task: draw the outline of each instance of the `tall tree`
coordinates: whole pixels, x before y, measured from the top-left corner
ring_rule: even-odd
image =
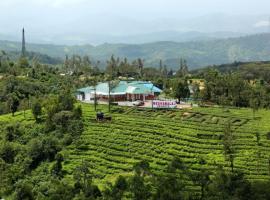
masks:
[[[114,80],[116,77],[116,68],[118,67],[119,59],[115,59],[113,55],[112,55],[110,60],[108,61],[107,62],[108,81],[108,108],[110,113],[111,111],[111,101],[112,103],[111,97],[111,93],[114,88],[118,85],[118,82]]]
[[[113,54],[108,62],[107,60],[107,66],[106,70],[108,75],[109,75],[112,80],[115,78],[116,78],[117,74],[117,70],[119,62],[119,58],[115,59],[114,55]]]
[[[109,89],[108,94],[108,109],[110,113],[111,111],[111,103],[112,105],[111,92],[112,92],[114,88],[116,88],[119,83],[119,81],[115,80],[114,81],[110,80],[108,82],[108,91]]]
[[[146,181],[146,177],[151,173],[149,165],[149,163],[145,161],[143,161],[134,165],[133,170],[134,168],[134,175],[131,179],[130,184],[130,190],[132,194],[134,200],[146,200],[150,198],[151,197],[151,193],[150,186]]]
[[[156,192],[153,197],[154,200],[161,200],[165,199],[172,200],[176,200],[189,199],[186,197],[185,190],[185,185],[184,181],[187,177],[185,176],[189,173],[186,171],[186,167],[183,163],[179,158],[174,158],[167,168],[167,175],[165,176],[158,177],[157,182],[157,187]]]
[[[42,107],[39,101],[36,100],[32,106],[32,112],[34,117],[37,123],[38,121],[39,123],[39,117],[41,116],[42,112]]]
[[[201,195],[200,200],[206,199],[206,194],[205,194],[208,187],[211,182],[210,176],[210,172],[207,170],[203,168],[200,168],[199,172],[195,172],[190,176],[192,176],[192,180],[194,183],[199,185],[201,189]]]
[[[190,93],[187,81],[185,80],[177,80],[174,84],[173,89],[174,93],[174,97],[177,98],[180,103],[181,99],[188,98],[190,94]]]
[[[8,107],[12,114],[13,117],[18,108],[20,104],[20,101],[18,95],[14,92],[8,95],[8,99],[7,101]]]
[[[159,65],[159,73],[162,78],[163,65],[163,62],[160,58]]]
[[[249,102],[251,109],[252,107],[253,115],[254,120],[255,118],[255,112],[259,110],[259,108],[263,106],[263,97],[261,87],[255,87],[251,89],[251,94],[249,98]]]
[[[234,169],[234,156],[233,139],[234,139],[232,129],[230,120],[228,120],[228,121],[224,128],[224,132],[223,143],[225,159],[228,160],[229,160],[231,168],[232,173]]]
[[[142,59],[140,57],[138,60],[139,74],[140,78],[144,77],[143,76],[143,70],[144,64]]]
[[[187,61],[185,60],[184,61],[183,72],[182,72],[184,77],[185,76],[188,74],[188,71],[189,73],[188,68]]]

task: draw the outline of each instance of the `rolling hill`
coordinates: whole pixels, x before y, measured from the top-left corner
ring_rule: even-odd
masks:
[[[229,64],[215,65],[203,68],[198,69],[191,71],[191,73],[199,75],[206,73],[210,69],[215,69],[223,73],[234,72],[240,73],[244,78],[248,80],[257,79],[265,80],[266,82],[270,82],[270,61],[259,61],[255,62],[236,62]]]
[[[241,61],[245,62],[252,61],[263,61],[270,60],[270,34],[262,34],[252,35],[243,37],[223,39],[202,41],[186,42],[171,42],[167,41],[142,44],[110,44],[106,43],[98,46],[86,45],[74,46],[43,44],[27,44],[27,50],[40,53],[53,57],[64,58],[65,55],[70,55],[74,54],[83,55],[89,55],[94,60],[99,60],[103,63],[113,54],[121,58],[127,57],[130,61],[139,58],[143,58],[145,61],[145,65],[150,66],[157,67],[161,58],[169,68],[178,68],[180,57],[185,58],[187,61],[191,69],[195,69],[201,67],[216,64],[230,63],[236,61]],[[8,51],[20,51],[20,42],[0,41],[0,49]]]
[[[83,159],[89,159],[95,165],[95,173],[99,178],[100,183],[109,179],[118,174],[131,172],[133,164],[142,159],[148,160],[151,164],[153,171],[158,174],[164,170],[167,163],[175,156],[180,156],[187,164],[191,165],[193,170],[199,170],[198,159],[203,158],[207,163],[207,168],[212,169],[217,165],[223,165],[229,170],[229,162],[224,160],[222,138],[224,127],[227,120],[231,120],[233,129],[234,139],[233,145],[236,151],[235,160],[235,168],[243,171],[247,178],[251,180],[262,180],[268,178],[268,161],[270,144],[267,135],[269,128],[267,117],[269,113],[263,110],[259,112],[255,121],[252,117],[252,111],[248,109],[230,109],[226,114],[222,108],[196,108],[184,117],[184,111],[157,111],[134,109],[135,108],[123,109],[125,113],[117,113],[113,114],[113,123],[98,123],[91,120],[94,115],[93,107],[85,104],[84,103],[83,108],[85,122],[85,130],[81,137],[81,144],[76,147],[72,145],[69,148],[69,158],[65,165],[65,169],[70,173],[75,165]],[[261,136],[261,143],[258,147],[255,137],[257,130]],[[260,157],[254,156],[260,151]]]
[[[73,143],[66,148],[62,152],[65,157],[64,166],[65,174],[64,178],[67,182],[72,183],[72,171],[84,160],[89,161],[92,165],[92,173],[95,174],[95,181],[101,188],[109,181],[115,180],[116,177],[120,175],[128,176],[132,173],[133,165],[140,160],[144,160],[149,161],[152,170],[154,174],[162,174],[166,168],[167,164],[175,157],[180,157],[192,170],[197,171],[202,167],[199,161],[204,160],[204,168],[210,170],[214,170],[219,166],[224,166],[225,171],[230,171],[230,162],[224,158],[223,139],[224,127],[229,119],[231,123],[233,134],[233,147],[235,151],[234,169],[239,170],[245,174],[245,177],[251,181],[265,181],[269,179],[269,151],[270,147],[269,136],[270,125],[269,124],[269,112],[266,110],[261,110],[256,113],[256,119],[252,118],[252,109],[227,109],[225,113],[224,108],[195,108],[192,110],[157,110],[153,111],[149,110],[134,108],[117,108],[113,111],[112,118],[112,122],[96,122],[95,117],[96,113],[92,105],[86,104],[82,104],[83,111],[84,131],[78,140]],[[8,115],[4,115],[0,116],[0,124],[3,125],[7,123],[18,122],[32,126],[37,127],[30,112],[27,111],[26,119],[25,120],[22,113],[17,113],[15,117]],[[186,182],[191,190],[198,191],[198,187],[189,182]],[[99,109],[108,110],[104,105],[98,105]]]

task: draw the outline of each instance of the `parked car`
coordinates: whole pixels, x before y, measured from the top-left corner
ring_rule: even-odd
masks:
[[[140,100],[137,100],[131,103],[133,104],[131,105],[136,106],[140,106],[144,105],[144,102]]]

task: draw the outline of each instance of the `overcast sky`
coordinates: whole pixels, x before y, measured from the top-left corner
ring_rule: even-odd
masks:
[[[72,35],[72,31],[84,34],[106,34],[103,32],[119,33],[123,34],[125,28],[129,30],[132,24],[147,22],[163,19],[172,19],[179,20],[190,19],[206,15],[221,13],[231,15],[270,15],[270,0],[0,0],[0,34],[10,34],[20,30],[24,25],[27,30],[33,34],[59,34],[68,33]],[[267,25],[268,19],[262,21],[258,21],[258,25]],[[122,25],[122,29],[118,28]],[[72,36],[76,37],[76,33]]]
[[[25,19],[34,15],[39,18],[43,16],[36,15],[40,12],[44,14],[53,14],[53,17],[58,18],[57,13],[63,17],[67,17],[68,15],[81,14],[88,12],[95,14],[97,13],[104,14],[109,14],[125,16],[133,18],[146,18],[150,19],[168,17],[189,17],[195,15],[203,15],[211,13],[218,13],[218,12],[234,14],[269,14],[270,2],[269,0],[0,0],[1,12],[1,17],[14,16],[21,17]]]

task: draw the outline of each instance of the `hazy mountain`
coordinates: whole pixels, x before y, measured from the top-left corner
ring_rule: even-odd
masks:
[[[150,43],[154,42],[163,41],[186,42],[191,41],[196,41],[217,39],[235,37],[243,36],[247,35],[246,33],[223,31],[224,32],[213,32],[205,33],[207,32],[189,31],[185,32],[175,31],[161,31],[159,32],[154,32],[134,34],[121,35],[99,34],[85,34],[87,35],[82,34],[70,36],[66,35],[57,35],[49,37],[44,37],[41,35],[36,35],[29,37],[26,33],[27,39],[34,42],[32,43],[49,44],[47,43],[56,44],[77,45],[92,44],[96,45],[106,43],[116,43],[137,44]],[[20,41],[21,36],[2,34],[0,34],[0,40],[16,41]]]
[[[156,32],[141,34],[133,35],[113,36],[99,35],[93,36],[93,39],[85,39],[85,43],[86,41],[92,44],[101,43],[103,43],[103,41],[107,41],[107,43],[116,43],[137,44],[150,43],[154,42],[163,41],[186,42],[191,41],[195,41],[210,40],[219,38],[219,39],[223,38],[236,37],[247,35],[243,33],[229,32],[218,32],[206,33],[194,31],[185,32],[171,31],[159,31],[161,32]]]
[[[145,65],[150,66],[158,66],[159,61],[161,58],[169,68],[178,68],[180,56],[188,61],[189,66],[194,69],[195,68],[216,64],[230,63],[236,61],[259,61],[270,60],[270,34],[257,34],[243,37],[223,39],[198,41],[186,42],[160,42],[141,44],[112,44],[106,43],[98,46],[86,45],[78,45],[74,46],[42,44],[27,44],[27,49],[30,51],[46,54],[52,57],[57,57],[64,58],[66,54],[69,55],[75,54],[82,55],[89,55],[92,59],[101,61],[104,63],[113,54],[121,58],[127,57],[130,61],[139,58],[139,57],[145,60]],[[0,49],[8,51],[19,51],[21,47],[21,44],[17,42],[4,41],[0,41]]]
[[[62,19],[53,19],[49,16],[47,16],[51,21],[46,20],[42,23],[33,17],[29,22],[22,21],[18,20],[11,24],[7,24],[6,19],[0,19],[0,23],[6,28],[0,28],[0,40],[13,40],[20,41],[22,24],[26,27],[26,38],[28,42],[35,43],[45,43],[74,45],[79,44],[92,44],[96,45],[106,43],[126,43],[130,44],[145,43],[160,41],[167,41],[182,42],[198,40],[205,40],[215,38],[221,38],[243,36],[249,34],[260,33],[270,31],[269,26],[269,16],[265,15],[239,15],[217,14],[204,15],[199,17],[173,18],[143,19],[140,18],[136,19],[112,15],[100,15],[96,16],[89,13],[85,13],[82,15],[78,15]]]

